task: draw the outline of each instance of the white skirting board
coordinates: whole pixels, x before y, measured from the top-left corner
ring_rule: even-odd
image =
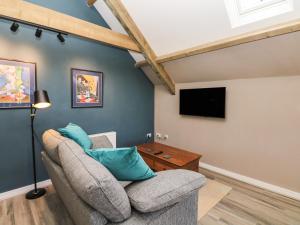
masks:
[[[34,189],[34,184],[33,184],[31,185],[30,185],[16,189],[2,193],[0,193],[0,201],[14,197],[20,195],[24,194]],[[48,186],[52,184],[51,179],[43,181],[37,183],[38,188],[43,188]]]
[[[233,172],[220,168],[204,163],[200,162],[198,167],[202,168],[218,173],[231,178],[235,179],[254,186],[271,191],[272,192],[300,201],[300,193],[284,188],[271,184],[265,182],[249,177]]]

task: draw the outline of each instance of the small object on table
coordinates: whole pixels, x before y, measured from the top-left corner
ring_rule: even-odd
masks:
[[[171,155],[163,155],[162,157],[166,159],[170,159],[171,157]]]
[[[146,148],[144,149],[148,152],[152,152],[152,149],[148,148]]]
[[[152,153],[155,155],[159,155],[163,153],[162,151],[160,151]]]

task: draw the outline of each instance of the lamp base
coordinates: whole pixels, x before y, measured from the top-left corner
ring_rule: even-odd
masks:
[[[32,200],[30,199],[36,199],[44,195],[45,193],[46,195],[46,189],[42,188],[38,188],[36,191],[34,190],[31,191],[26,194],[26,199]]]

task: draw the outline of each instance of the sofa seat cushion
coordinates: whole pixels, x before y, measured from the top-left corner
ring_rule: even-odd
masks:
[[[125,188],[131,204],[135,209],[139,211],[144,213],[153,212],[172,205],[181,201],[186,198],[192,193],[204,185],[206,180],[204,176],[198,173],[192,171],[177,169],[179,170],[170,170],[166,171],[158,172],[156,177],[142,182],[136,182],[132,184]]]
[[[58,145],[63,142],[69,140],[68,138],[64,137],[58,132],[52,129],[49,129],[43,133],[42,137],[44,148],[50,158],[56,163],[61,166],[61,164],[58,152]]]
[[[102,165],[84,153],[83,149],[73,141],[69,140],[59,145],[58,149],[59,155],[63,169],[70,184],[74,190],[80,197],[84,201],[102,214],[111,221],[116,222],[120,222],[131,216],[131,208],[129,200],[124,189],[108,170]]]

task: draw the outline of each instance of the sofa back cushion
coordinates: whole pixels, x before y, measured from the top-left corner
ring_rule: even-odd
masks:
[[[63,142],[68,140],[68,138],[63,137],[61,134],[56,131],[52,129],[51,129],[49,130],[48,130],[43,133],[42,137],[44,148],[48,155],[53,161],[59,165],[61,165],[60,159],[58,153],[58,145]]]
[[[92,149],[103,148],[112,148],[113,146],[113,145],[110,141],[106,135],[91,135],[90,137],[92,141],[93,145],[92,144]]]
[[[59,155],[63,169],[69,182],[74,190],[81,198],[85,202],[98,211],[111,221],[116,222],[120,222],[128,218],[131,213],[131,206],[127,195],[124,189],[108,170],[102,165],[84,153],[82,148],[72,140],[68,140],[68,141],[61,143],[58,148]]]

